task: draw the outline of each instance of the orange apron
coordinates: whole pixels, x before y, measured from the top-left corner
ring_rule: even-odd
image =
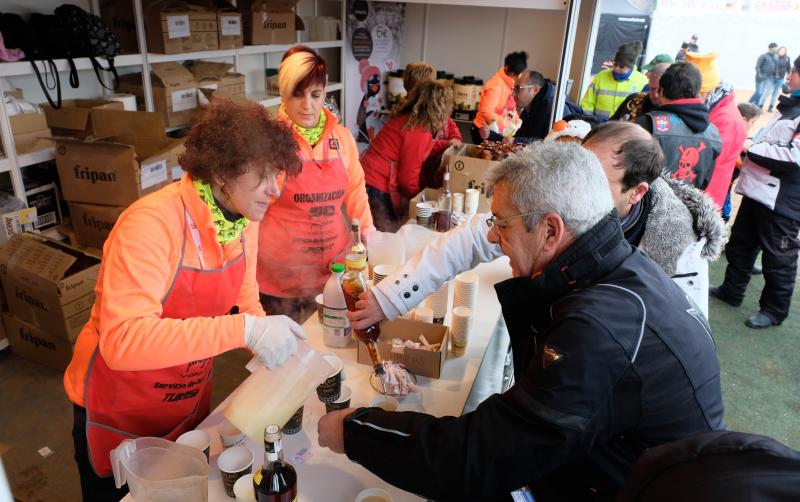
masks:
[[[86,430],[90,461],[96,474],[108,478],[112,473],[109,453],[124,439],[145,436],[161,437],[173,441],[184,432],[194,429],[210,412],[212,358],[201,360],[169,368],[139,371],[118,371],[109,368],[97,348],[88,367],[86,389]],[[235,304],[245,275],[244,234],[241,238],[243,253],[235,260],[218,269],[205,269],[200,244],[199,232],[186,209],[186,223],[180,261],[172,285],[162,301],[163,309],[162,318],[181,319],[218,316],[237,311]],[[200,257],[201,269],[183,266],[186,246],[186,229],[190,232]]]
[[[281,196],[270,208],[260,225],[258,272],[261,293],[275,297],[292,298],[313,296],[321,292],[330,274],[329,267],[332,263],[343,262],[345,253],[351,239],[342,210],[344,197],[348,184],[348,175],[339,151],[338,140],[334,137],[323,138],[323,160],[310,158],[301,149],[302,171],[296,178],[286,181]]]

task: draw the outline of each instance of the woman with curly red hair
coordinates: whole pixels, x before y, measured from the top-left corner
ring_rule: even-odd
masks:
[[[210,411],[212,357],[232,349],[248,346],[267,367],[280,366],[297,348],[295,336],[305,338],[302,328],[285,316],[265,316],[259,300],[256,278],[258,224],[279,195],[279,177],[296,175],[300,169],[296,142],[288,126],[268,118],[261,106],[218,99],[205,109],[204,115],[188,134],[185,154],[179,159],[185,173],[182,179],[135,202],[120,215],[105,244],[95,292],[96,298],[89,320],[76,341],[73,358],[63,378],[66,391],[74,406],[74,443],[84,500],[119,500],[125,493],[115,487],[108,453],[125,438],[156,435],[171,440],[200,423]]]
[[[325,61],[313,50],[303,46],[295,46],[285,53],[279,69],[279,85],[282,102],[278,118],[290,125],[299,145],[298,154],[303,164],[299,176],[286,182],[282,194],[261,223],[259,248],[258,279],[262,302],[266,312],[287,314],[301,323],[316,310],[314,296],[321,292],[329,274],[329,265],[344,261],[344,254],[351,242],[349,223],[356,218],[360,220],[362,236],[366,237],[374,228],[365,188],[364,176],[354,138],[323,105],[326,94],[327,75]]]

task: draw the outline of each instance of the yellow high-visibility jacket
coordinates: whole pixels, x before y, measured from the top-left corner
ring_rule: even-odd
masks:
[[[595,75],[580,104],[584,112],[593,114],[602,120],[608,120],[622,103],[629,94],[640,92],[649,81],[640,71],[634,70],[626,81],[615,81],[611,68],[603,70]]]

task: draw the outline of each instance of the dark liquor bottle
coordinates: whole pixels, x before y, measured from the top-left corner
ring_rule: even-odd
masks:
[[[438,209],[435,215],[436,219],[436,229],[440,232],[447,232],[451,226],[452,202],[452,194],[449,187],[449,171],[445,171],[443,181],[442,191],[437,204]]]
[[[295,502],[297,497],[297,474],[292,465],[285,461],[282,448],[280,428],[276,425],[268,425],[265,430],[264,436],[265,450],[265,461],[261,469],[254,474],[253,479],[257,502]]]
[[[351,267],[342,277],[341,284],[347,306],[349,311],[356,311],[356,304],[360,295],[367,291],[367,285],[364,272],[364,268]],[[372,361],[375,372],[380,375],[384,374],[383,362],[378,351],[376,343],[380,335],[380,327],[377,323],[362,330],[353,328],[353,335],[356,339],[365,344]]]

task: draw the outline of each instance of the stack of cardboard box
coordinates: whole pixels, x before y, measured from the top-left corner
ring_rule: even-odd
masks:
[[[3,315],[6,333],[13,352],[20,356],[63,371],[71,360],[73,343],[89,318],[94,301],[94,289],[100,265],[100,260],[77,249],[31,234],[14,235],[4,247],[0,248],[0,274],[8,309]]]
[[[202,61],[193,61],[187,63],[187,67],[195,79],[198,89],[202,92],[209,98],[218,97],[240,99],[246,99],[245,90],[245,76],[239,73],[230,72],[234,65],[226,63],[221,63]]]
[[[242,12],[244,31],[244,40],[247,45],[292,44],[297,42],[296,30],[304,30],[303,20],[295,14],[293,8],[300,0],[239,0],[236,5]]]
[[[191,72],[184,66],[176,62],[164,62],[151,65],[152,92],[155,110],[162,114],[165,124],[170,127],[181,127],[190,125],[198,111],[197,85]],[[133,94],[137,97],[137,108],[144,111],[144,90],[142,78],[140,73],[121,76],[117,92]]]
[[[166,138],[164,122],[160,113],[130,112],[107,108],[103,105],[84,108],[82,114],[72,110],[66,112],[85,117],[83,125],[90,130],[80,130],[78,121],[74,123],[75,136],[59,136],[56,140],[55,158],[64,198],[68,203],[78,245],[100,249],[119,215],[129,205],[142,196],[158,189],[172,181],[172,169],[177,167],[177,157],[183,147],[181,140]],[[62,131],[70,130],[62,127]]]

